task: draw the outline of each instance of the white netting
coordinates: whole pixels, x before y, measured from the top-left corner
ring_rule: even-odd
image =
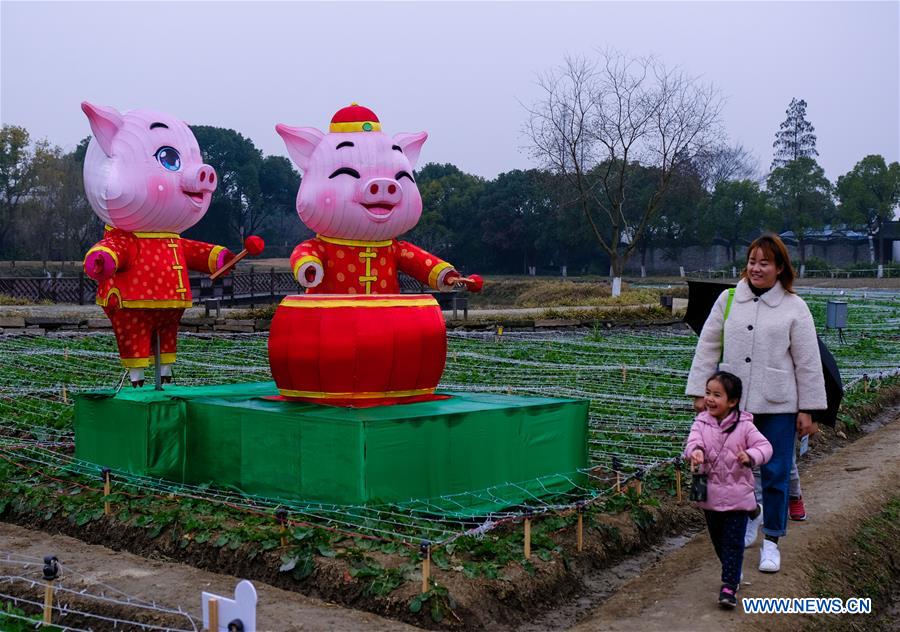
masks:
[[[450,333],[447,363],[441,387],[450,390],[584,398],[590,400],[590,468],[581,472],[561,472],[549,478],[570,480],[569,492],[526,493],[527,501],[504,502],[506,497],[522,499],[523,481],[511,481],[493,488],[399,504],[347,506],[248,496],[232,491],[178,484],[115,472],[116,487],[134,495],[159,496],[175,495],[267,515],[279,506],[288,510],[291,523],[311,525],[359,536],[407,542],[445,542],[467,533],[478,533],[526,514],[561,510],[604,496],[614,483],[613,469],[628,477],[672,461],[680,451],[693,414],[690,401],[682,394],[696,341],[695,335],[681,328],[565,332]],[[25,472],[38,472],[64,480],[66,485],[96,488],[99,467],[73,459],[72,394],[78,391],[118,385],[122,377],[114,340],[110,334],[63,333],[44,336],[25,335],[0,335],[0,457]],[[836,358],[846,383],[853,384],[865,375],[873,379],[897,373],[900,366],[900,293],[851,291],[833,296],[819,290],[805,296],[818,323],[824,321],[825,301],[835,297],[850,302],[850,322],[841,342],[836,331],[820,332]],[[186,386],[270,380],[265,334],[184,335],[179,345],[177,382]],[[473,517],[468,507],[510,504],[509,509]]]
[[[71,565],[63,561],[57,561],[58,577],[51,582],[50,601],[54,629],[73,630],[115,629],[178,632],[195,632],[203,626],[180,607],[172,608],[128,594],[96,579],[96,570],[86,574],[79,571],[77,562]],[[44,609],[48,584],[43,575],[44,561],[40,558],[13,552],[0,552],[0,600],[25,612],[38,612]],[[34,624],[34,616],[0,609],[0,624],[7,618]]]

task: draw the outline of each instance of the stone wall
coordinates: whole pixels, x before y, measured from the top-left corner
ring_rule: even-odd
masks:
[[[646,271],[648,275],[678,275],[680,265],[687,272],[712,269],[726,269],[732,265],[727,246],[713,245],[707,247],[693,246],[682,249],[676,260],[667,259],[664,249],[653,249],[648,251],[646,259]],[[869,261],[868,245],[866,242],[859,243],[837,242],[829,244],[813,244],[805,246],[807,258],[815,257],[828,261],[833,267],[844,267]],[[625,270],[627,275],[639,274],[641,267],[641,253],[637,253],[627,262]],[[800,255],[798,246],[787,245],[794,267],[799,267]],[[742,260],[746,252],[746,246],[742,245],[737,248],[737,258]]]
[[[648,251],[646,259],[646,270],[648,275],[679,275],[679,267],[684,267],[686,272],[710,269],[719,269],[730,265],[728,250],[725,246],[714,245],[709,247],[694,246],[682,249],[675,260],[667,258],[666,253],[663,249],[653,249]],[[627,275],[640,274],[641,262],[640,253],[636,253],[627,263],[625,269]]]

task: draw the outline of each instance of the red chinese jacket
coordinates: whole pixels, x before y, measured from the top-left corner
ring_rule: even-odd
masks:
[[[145,232],[130,232],[107,226],[103,239],[91,248],[86,256],[98,250],[108,253],[116,263],[116,272],[111,278],[98,282],[96,303],[105,307],[111,296],[116,295],[121,306],[127,308],[184,308],[192,306],[192,297],[188,275],[188,270],[211,273],[217,269],[217,260],[225,247],[181,238],[177,233]]]
[[[319,263],[324,268],[324,278],[317,287],[307,288],[307,294],[400,294],[398,270],[435,289],[440,289],[444,276],[453,268],[450,264],[408,242],[395,240],[365,241],[341,239],[319,235],[300,244],[293,251],[290,261],[295,278],[300,267],[309,262]]]

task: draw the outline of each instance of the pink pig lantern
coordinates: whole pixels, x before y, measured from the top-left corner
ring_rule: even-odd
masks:
[[[460,284],[476,286],[475,280],[462,278],[450,264],[408,242],[394,239],[416,225],[422,213],[422,199],[413,177],[413,171],[427,136],[425,132],[396,134],[392,138],[382,132],[379,119],[370,109],[354,104],[338,111],[332,119],[329,133],[325,134],[314,128],[277,125],[276,130],[284,139],[290,156],[304,174],[297,198],[297,209],[300,219],[318,235],[298,245],[290,258],[294,274],[308,293],[366,294],[399,294],[398,272],[402,271],[436,290],[450,290]]]
[[[235,256],[222,246],[181,238],[180,233],[196,224],[205,215],[218,182],[215,170],[202,162],[199,145],[187,124],[171,115],[142,109],[121,113],[113,108],[82,102],[82,109],[88,118],[93,134],[85,156],[84,177],[86,196],[96,214],[106,223],[103,239],[88,250],[84,262],[85,273],[98,282],[97,301],[112,322],[122,364],[129,370],[132,386],[142,386],[154,338],[159,341],[161,381],[170,382],[176,356],[177,334],[181,316],[192,300],[188,270],[214,274]]]
[[[464,285],[477,292],[481,286],[481,277],[463,278],[450,264],[412,244],[395,238],[414,227],[422,214],[422,199],[412,174],[427,136],[426,132],[384,135],[376,113],[355,103],[336,112],[327,134],[311,127],[276,126],[291,157],[304,174],[297,197],[297,211],[302,221],[318,234],[296,246],[290,258],[293,273],[307,294],[284,298],[272,321],[269,342],[270,367],[282,397],[340,405],[365,406],[409,402],[433,397],[445,364],[446,346],[445,325],[436,301],[429,295],[401,295],[398,276],[401,271],[436,290],[448,290]]]

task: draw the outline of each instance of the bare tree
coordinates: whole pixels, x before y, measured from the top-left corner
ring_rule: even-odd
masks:
[[[712,192],[720,182],[746,180],[758,181],[759,171],[759,162],[745,147],[738,143],[731,145],[723,144],[698,153],[693,160],[694,166],[705,189]]]
[[[600,247],[609,256],[614,277],[621,276],[625,263],[634,252],[649,221],[657,211],[675,172],[695,157],[721,142],[720,115],[722,101],[716,89],[689,76],[679,69],[668,69],[655,58],[632,58],[613,51],[600,51],[596,59],[569,56],[560,67],[540,75],[537,82],[544,96],[527,109],[529,116],[525,129],[531,155],[546,168],[562,176],[570,189],[571,198],[581,208]],[[637,166],[653,167],[657,175],[655,190],[639,208],[629,197],[629,176]]]

